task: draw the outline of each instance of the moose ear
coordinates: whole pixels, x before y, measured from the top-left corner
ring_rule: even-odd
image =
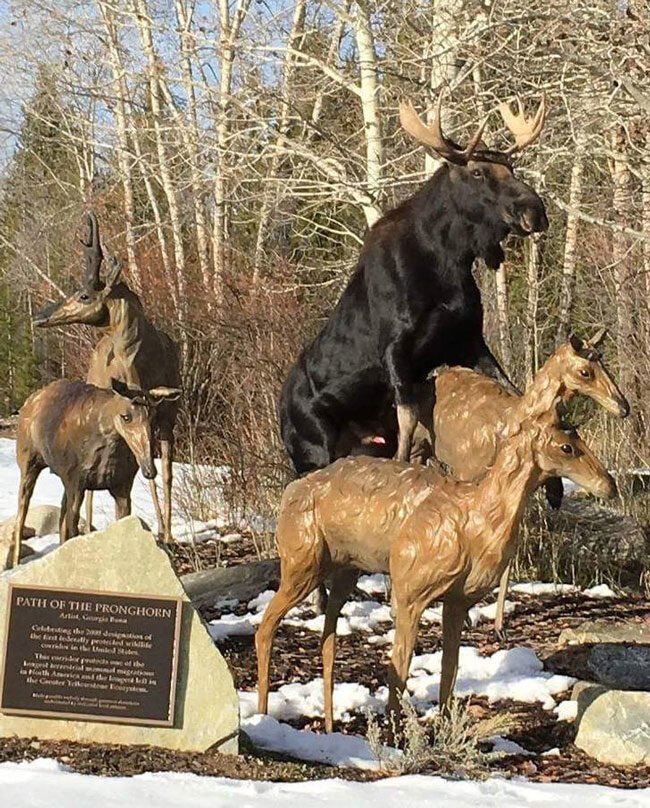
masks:
[[[602,343],[607,335],[607,327],[600,327],[596,332],[590,340],[588,340],[588,344],[593,348],[598,348]]]
[[[583,340],[573,333],[569,334],[569,341],[575,353],[578,354],[583,350],[584,346]]]
[[[148,391],[148,395],[156,406],[164,401],[175,401],[179,399],[182,393],[181,389],[162,386],[159,386]]]

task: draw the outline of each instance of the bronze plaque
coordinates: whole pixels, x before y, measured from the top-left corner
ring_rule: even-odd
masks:
[[[142,595],[10,585],[1,682],[0,711],[9,714],[169,726],[173,725],[182,600]]]

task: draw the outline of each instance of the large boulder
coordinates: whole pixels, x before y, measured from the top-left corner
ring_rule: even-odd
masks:
[[[645,692],[618,690],[609,690],[605,687],[586,683],[578,683],[574,689],[573,697],[578,700],[578,729],[575,741],[576,745],[592,757],[603,763],[617,765],[650,765],[650,692]]]
[[[562,631],[559,638],[559,645],[565,645],[607,643],[629,643],[650,644],[650,620],[633,620],[622,622],[614,622],[603,620],[595,620],[591,621],[585,621],[575,628],[567,628]]]
[[[0,713],[0,736],[36,737],[41,739],[158,746],[181,750],[200,751],[213,747],[222,752],[238,752],[239,713],[238,698],[228,666],[210,637],[202,620],[191,604],[164,551],[136,517],[127,517],[102,531],[71,539],[55,551],[26,565],[0,575],[0,636],[5,637],[9,585],[79,590],[90,593],[161,597],[179,599],[182,603],[175,710],[172,727],[4,714]]]

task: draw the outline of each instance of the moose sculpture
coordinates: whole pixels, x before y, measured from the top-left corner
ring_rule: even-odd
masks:
[[[290,484],[283,494],[276,537],[281,563],[281,584],[266,610],[256,635],[258,662],[258,710],[267,713],[272,640],[282,617],[329,577],[331,584],[321,644],[323,661],[325,724],[327,732],[333,729],[332,697],[337,618],[354,586],[361,571],[391,573],[395,612],[395,639],[389,673],[389,709],[395,714],[404,688],[422,612],[431,601],[443,601],[443,653],[440,704],[448,710],[455,681],[461,632],[470,607],[491,591],[516,550],[518,528],[527,498],[546,476],[565,475],[596,496],[611,497],[616,489],[612,478],[575,431],[563,429],[554,410],[522,422],[499,448],[493,466],[480,482],[459,482],[441,475],[433,468],[413,466],[387,459],[360,456],[341,459]]]
[[[109,490],[115,501],[117,519],[122,518],[131,512],[130,492],[139,466],[145,478],[152,480],[157,475],[152,452],[152,429],[157,409],[164,403],[173,401],[181,394],[179,389],[160,387],[146,391],[130,388],[121,381],[112,380],[111,389],[104,389],[78,381],[58,380],[32,394],[22,407],[17,426],[16,451],[21,476],[13,545],[13,566],[19,562],[23,528],[34,486],[42,470],[48,468],[63,480],[64,492],[61,510],[60,543],[78,534],[79,513],[85,490]]]
[[[436,400],[434,412],[437,457],[449,468],[454,478],[464,481],[478,480],[494,462],[499,446],[526,419],[549,411],[558,396],[566,404],[576,395],[588,396],[614,415],[623,419],[629,412],[629,404],[605,368],[598,349],[607,332],[601,328],[590,340],[584,341],[574,335],[553,354],[539,370],[522,397],[513,395],[491,379],[465,368],[452,368],[439,371],[435,382]],[[504,612],[510,569],[510,564],[505,568],[500,585],[494,629],[499,635],[503,630]]]
[[[323,330],[302,353],[289,372],[280,397],[280,420],[283,442],[298,475],[330,464],[347,441],[340,439],[346,425],[371,423],[378,412],[397,406],[399,460],[408,460],[412,436],[419,419],[432,432],[432,400],[419,407],[432,387],[426,384],[427,374],[442,364],[467,366],[481,371],[509,386],[509,382],[482,337],[483,315],[479,290],[471,272],[475,258],[482,257],[490,268],[498,268],[505,256],[501,244],[510,233],[521,238],[548,228],[543,202],[533,189],[514,176],[510,156],[534,142],[540,135],[547,112],[544,97],[532,119],[502,104],[501,112],[516,141],[506,152],[488,151],[481,142],[485,121],[463,149],[442,134],[440,98],[431,125],[425,125],[409,103],[400,107],[401,124],[409,135],[446,161],[415,195],[381,218],[368,233],[356,269]]]
[[[115,259],[110,259],[110,269],[102,281],[100,274],[103,256],[97,219],[93,212],[87,218],[89,232],[87,240],[83,242],[86,258],[86,272],[81,286],[72,294],[61,302],[56,302],[34,316],[34,324],[39,327],[62,326],[77,323],[93,326],[105,332],[93,351],[86,379],[88,383],[108,389],[113,378],[133,387],[144,390],[161,387],[180,388],[180,375],[176,345],[167,334],[159,330],[148,320],[138,297],[120,278],[121,266]],[[164,505],[164,516],[161,508],[155,483],[151,479],[150,486],[160,531],[165,541],[171,542],[171,501],[174,427],[178,410],[178,397],[162,402],[155,412],[155,430],[160,440]],[[92,494],[89,494],[87,525],[92,524]]]

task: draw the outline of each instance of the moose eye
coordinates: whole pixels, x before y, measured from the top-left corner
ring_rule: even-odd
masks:
[[[568,455],[574,454],[573,453],[573,448],[571,444],[566,443],[561,446],[561,448],[562,452]]]
[[[477,179],[481,179],[483,175],[481,170],[479,169],[473,169],[471,173],[473,177]]]
[[[580,374],[583,378],[588,379],[590,379],[592,375],[590,370],[585,368],[580,370]]]
[[[120,415],[122,419],[125,423],[130,423],[132,420],[132,415],[129,413],[124,413]]]

